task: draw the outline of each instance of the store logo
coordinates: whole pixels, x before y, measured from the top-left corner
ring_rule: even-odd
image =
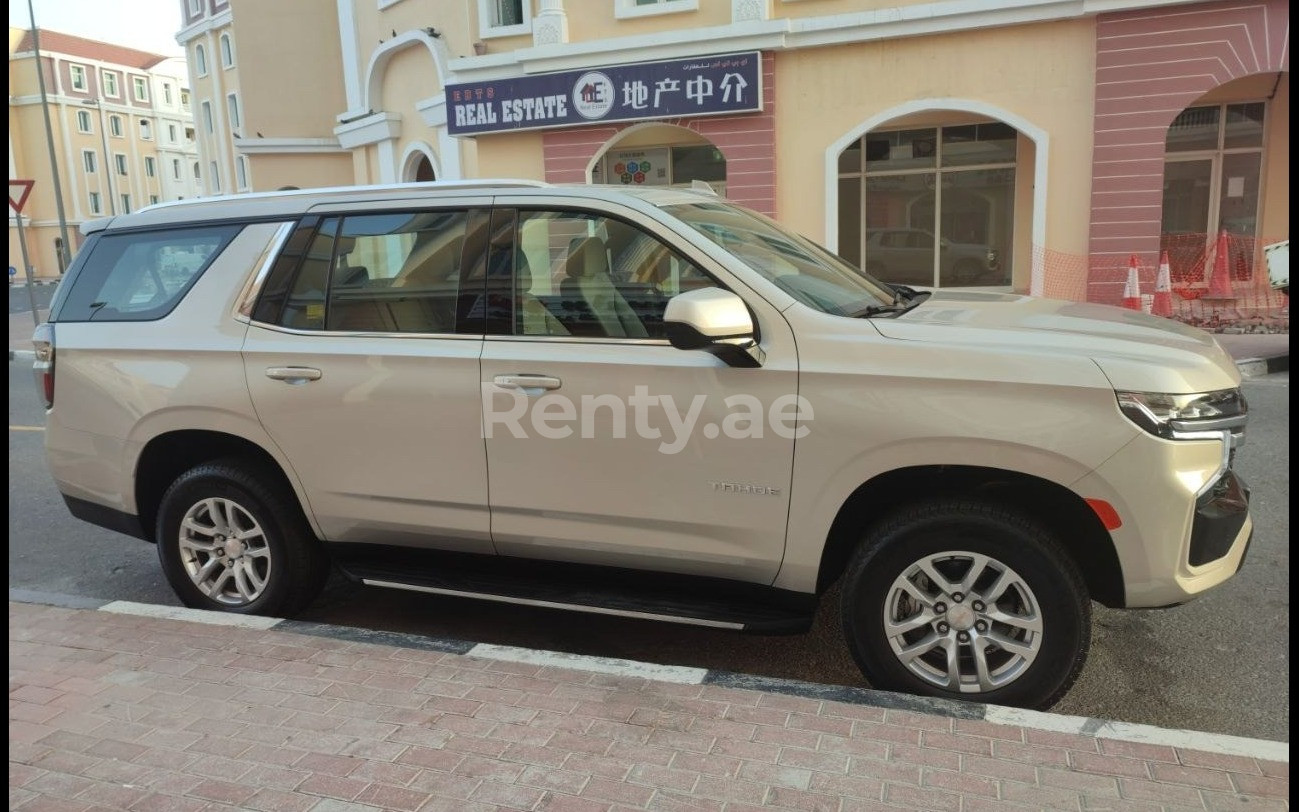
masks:
[[[600,72],[588,72],[579,77],[574,86],[572,97],[574,108],[582,117],[591,120],[602,118],[612,110],[615,100],[614,85],[608,76]]]

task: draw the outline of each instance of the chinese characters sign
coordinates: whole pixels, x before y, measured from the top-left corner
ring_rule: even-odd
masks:
[[[517,77],[512,79],[447,85],[448,131],[454,136],[621,121],[755,112],[761,110],[761,58],[758,52],[746,53],[606,67],[601,69]]]

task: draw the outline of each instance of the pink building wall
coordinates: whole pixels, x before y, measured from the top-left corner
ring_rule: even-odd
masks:
[[[1203,95],[1224,83],[1254,74],[1288,71],[1289,6],[1285,0],[1262,0],[1258,2],[1223,2],[1101,15],[1097,19],[1096,82],[1088,300],[1115,303],[1120,299],[1128,257],[1135,252],[1148,269],[1157,264],[1160,242],[1166,131],[1176,116]]]
[[[727,162],[727,198],[770,216],[775,216],[775,124],[773,107],[775,95],[774,59],[770,53],[763,53],[763,108],[761,112],[741,115],[672,119],[660,122],[689,129],[708,139],[722,152]],[[581,183],[587,181],[587,167],[611,139],[636,122],[611,125],[571,128],[546,132],[542,135],[546,181],[558,183]]]

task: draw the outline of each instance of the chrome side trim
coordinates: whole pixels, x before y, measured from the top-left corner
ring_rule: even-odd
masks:
[[[264,329],[287,334],[320,338],[377,338],[400,339],[447,339],[481,341],[484,335],[478,334],[395,332],[378,332],[311,330],[292,328],[255,321],[249,321],[250,324]]]
[[[668,339],[629,338],[607,337],[565,336],[521,336],[487,335],[485,340],[492,341],[515,342],[524,342],[594,344],[643,345],[658,346],[671,346]]]
[[[433,594],[470,598],[510,604],[584,612],[594,614],[662,621],[713,628],[743,630],[745,624],[663,614],[625,610],[507,596],[417,585],[363,578],[362,583],[367,585]]]
[[[233,315],[236,320],[249,324],[253,308],[268,275],[283,247],[296,225],[296,221],[284,221],[279,227],[266,247],[253,264],[258,269],[248,277],[236,301],[236,306]]]

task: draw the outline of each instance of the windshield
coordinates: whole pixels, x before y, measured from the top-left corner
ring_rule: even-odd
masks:
[[[726,203],[712,201],[664,206],[664,210],[704,235],[803,304],[828,314],[846,316],[858,315],[869,309],[894,305],[897,299],[894,291],[806,238],[783,228],[772,220],[755,212]]]

